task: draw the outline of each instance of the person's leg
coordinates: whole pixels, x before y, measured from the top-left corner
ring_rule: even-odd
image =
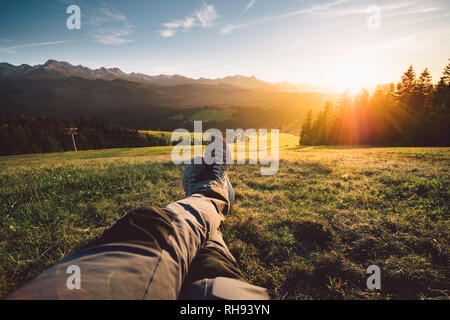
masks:
[[[206,278],[227,277],[239,280],[245,280],[233,256],[230,252],[223,239],[221,232],[217,231],[213,237],[211,237],[201,249],[196,257],[190,266],[188,274],[183,287],[184,289],[194,282]]]
[[[88,248],[66,258],[9,296],[10,299],[177,299],[190,265],[201,248],[217,229],[223,219],[223,215],[229,212],[233,201],[229,195],[230,187],[228,179],[212,179],[199,181],[207,176],[201,166],[191,166],[186,167],[183,183],[187,192],[187,197],[162,208],[142,208],[128,214],[108,230]],[[67,273],[68,267],[74,265],[80,268],[81,289],[68,289],[67,280],[72,275]]]
[[[229,300],[263,300],[270,299],[266,289],[248,284],[245,280],[233,256],[230,252],[223,239],[220,231],[217,231],[214,236],[209,239],[189,267],[189,271],[181,292],[179,299],[186,300],[222,299]]]
[[[188,273],[190,274],[191,287],[205,288],[204,283],[213,283],[207,288],[217,288],[209,295],[221,298],[261,298],[266,296],[265,289],[253,286],[237,280],[243,278],[234,259],[226,246],[218,229],[224,214],[229,212],[234,201],[234,194],[226,173],[227,167],[224,162],[207,165],[202,160],[200,165],[188,165],[183,175],[183,186],[186,192],[186,198],[171,204],[162,209],[153,207],[139,209],[128,214],[109,229],[98,239],[92,242],[87,248],[63,260],[9,296],[9,299],[177,299],[184,281]],[[66,273],[73,267],[79,271],[80,288],[70,289],[74,276]],[[215,278],[195,281],[199,277],[214,277]],[[199,252],[197,263],[191,264]],[[237,296],[230,295],[230,292],[236,292]]]

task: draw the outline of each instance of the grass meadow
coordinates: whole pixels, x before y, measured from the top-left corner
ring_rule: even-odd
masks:
[[[235,188],[237,203],[221,228],[225,239],[248,281],[268,288],[273,299],[449,299],[450,290],[449,251],[450,233],[449,216],[450,148],[352,148],[298,147],[297,137],[284,135],[281,140],[279,173],[272,176],[260,176],[260,165],[235,165],[230,168],[230,179]],[[163,206],[184,196],[181,184],[182,167],[170,162],[170,147],[133,148],[0,157],[0,297],[4,296],[101,233],[129,211],[144,205]],[[381,268],[381,290],[371,291],[366,288],[366,268],[373,263]]]

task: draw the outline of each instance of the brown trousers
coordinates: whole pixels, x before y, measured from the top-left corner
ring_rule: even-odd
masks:
[[[243,282],[243,277],[234,258],[227,247],[218,228],[223,218],[222,211],[228,204],[225,197],[211,197],[207,194],[195,194],[189,197],[173,203],[163,208],[151,207],[141,208],[127,214],[84,249],[64,259],[10,295],[6,299],[188,299],[268,299],[267,290]],[[75,275],[79,277],[80,288],[73,287]],[[73,266],[79,270],[79,275],[73,274]],[[221,191],[213,185],[212,190]]]

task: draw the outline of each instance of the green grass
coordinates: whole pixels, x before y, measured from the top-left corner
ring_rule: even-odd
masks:
[[[228,110],[214,109],[206,109],[204,110],[200,110],[196,112],[188,118],[188,120],[192,120],[213,121],[211,120],[216,121],[218,122],[227,120],[231,118],[232,116],[232,111]]]
[[[171,119],[176,120],[188,120],[217,121],[224,121],[230,119],[232,116],[232,111],[223,109],[202,109],[204,110],[199,110],[189,115],[189,113],[186,114],[182,113],[177,114],[171,117]]]
[[[236,194],[236,205],[222,227],[224,237],[248,281],[268,288],[272,297],[278,299],[412,299],[449,298],[450,283],[449,272],[449,182],[450,148],[295,148],[296,138],[283,134],[280,143],[282,147],[279,174],[272,176],[260,176],[259,165],[232,166],[230,175]],[[162,206],[183,197],[181,178],[183,167],[170,163],[169,147],[118,149],[0,157],[0,297],[5,295],[101,233],[129,211],[143,205]],[[380,265],[382,290],[375,292],[366,289],[366,268],[372,264]]]
[[[177,120],[184,120],[185,117],[183,113],[180,113],[175,115],[171,117],[170,118],[170,119]]]
[[[169,137],[170,139],[172,132],[170,131],[166,131],[148,130],[137,130],[142,134],[147,134],[151,136],[158,137]]]

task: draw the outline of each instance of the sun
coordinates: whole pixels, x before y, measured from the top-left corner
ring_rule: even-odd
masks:
[[[350,90],[351,94],[354,95],[360,92],[363,88],[368,89],[376,85],[377,81],[376,80],[377,70],[375,65],[369,61],[358,57],[351,57],[339,61],[333,66],[331,68],[328,81],[339,91]]]

